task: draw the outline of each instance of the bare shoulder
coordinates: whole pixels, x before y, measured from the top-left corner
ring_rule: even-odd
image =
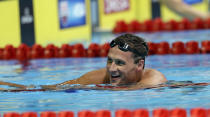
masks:
[[[151,75],[163,75],[161,72],[155,69],[154,69],[148,68],[150,69],[144,69],[144,74]]]
[[[154,69],[145,69],[143,73],[142,80],[140,82],[141,84],[148,85],[157,85],[163,83],[165,83],[167,80],[165,76],[159,71]]]

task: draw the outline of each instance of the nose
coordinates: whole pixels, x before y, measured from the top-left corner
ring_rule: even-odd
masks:
[[[117,67],[115,63],[116,62],[112,62],[109,69],[110,72],[114,72],[117,71]]]

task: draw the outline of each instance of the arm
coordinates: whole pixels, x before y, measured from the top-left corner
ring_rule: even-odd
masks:
[[[44,89],[56,89],[56,87],[60,85],[61,86],[67,84],[79,84],[83,85],[96,84],[103,84],[107,82],[105,81],[107,78],[107,73],[105,68],[104,68],[102,69],[91,71],[85,74],[78,78],[73,80],[69,80],[62,83],[51,85],[42,85],[40,86]]]
[[[209,18],[210,16],[210,14],[209,13],[205,13],[198,10],[191,6],[186,4],[183,2],[181,1],[183,0],[162,0],[161,2],[165,4],[167,7],[180,15],[185,17],[189,19],[193,19],[198,17],[204,19]]]
[[[11,87],[15,87],[25,89],[27,88],[27,86],[13,83],[6,82],[0,81],[0,85],[6,85]]]

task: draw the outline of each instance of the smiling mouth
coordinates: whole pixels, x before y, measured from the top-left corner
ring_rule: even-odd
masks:
[[[114,85],[119,85],[119,84],[121,80],[121,79],[120,75],[111,75],[111,84]]]
[[[120,75],[111,75],[111,79],[121,78],[120,77]]]

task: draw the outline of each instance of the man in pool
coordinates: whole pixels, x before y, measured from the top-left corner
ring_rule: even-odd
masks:
[[[110,44],[110,48],[107,59],[107,63],[106,68],[104,68],[97,70],[91,71],[83,75],[79,78],[61,83],[53,85],[44,85],[40,86],[44,89],[53,90],[58,89],[58,87],[63,86],[70,84],[79,84],[83,85],[96,84],[110,84],[113,86],[126,86],[133,87],[133,89],[138,89],[141,87],[149,87],[156,86],[160,84],[164,83],[167,81],[164,75],[160,72],[154,69],[144,69],[145,63],[145,59],[148,54],[149,49],[147,43],[140,37],[136,36],[132,34],[124,34],[120,36],[119,36],[113,40]]]
[[[164,83],[167,81],[163,74],[160,72],[156,70],[152,69],[144,69],[145,63],[145,58],[148,54],[149,49],[147,43],[141,38],[137,36],[130,34],[124,34],[114,39],[110,44],[110,48],[107,59],[107,63],[106,68],[98,69],[100,70],[91,71],[76,79],[67,81],[59,84],[53,85],[45,85],[41,86],[44,88],[53,89],[59,85],[72,84],[80,84],[84,85],[93,84],[110,84],[114,86],[120,86],[127,85],[148,87]]]

